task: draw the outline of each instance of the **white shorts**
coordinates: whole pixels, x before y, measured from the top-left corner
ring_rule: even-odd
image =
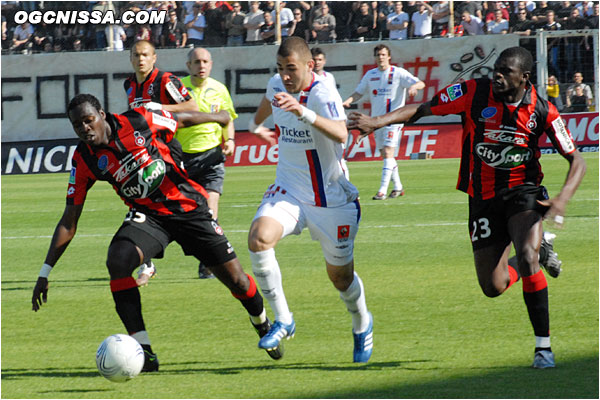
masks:
[[[376,149],[381,149],[384,147],[393,147],[395,148],[399,146],[401,131],[403,125],[391,125],[378,129],[374,133],[376,144]]]
[[[339,207],[328,208],[315,206],[302,203],[282,190],[273,190],[272,185],[266,192],[253,220],[265,216],[273,218],[283,226],[282,239],[290,234],[299,235],[305,227],[308,227],[312,240],[320,242],[325,260],[331,265],[342,266],[350,263],[353,259],[354,240],[357,233],[361,214],[360,206],[358,199]]]

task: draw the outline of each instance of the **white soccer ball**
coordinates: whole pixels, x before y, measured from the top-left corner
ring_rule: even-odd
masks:
[[[144,363],[144,352],[141,346],[133,337],[122,334],[115,334],[106,338],[100,345],[96,353],[96,363],[100,374],[110,381],[117,382],[124,382],[137,376],[142,370]]]

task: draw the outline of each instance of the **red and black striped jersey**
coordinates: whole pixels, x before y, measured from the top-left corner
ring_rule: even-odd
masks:
[[[538,141],[544,132],[562,155],[574,152],[576,148],[570,133],[566,127],[555,106],[538,96],[534,87],[528,81],[524,97],[518,105],[507,104],[495,98],[492,91],[492,80],[483,78],[450,85],[438,92],[430,102],[433,115],[457,114],[461,116],[463,128],[461,161],[457,189],[468,193],[471,197],[483,199],[493,198],[504,189],[524,184],[540,185],[543,175],[539,161],[540,155]]]
[[[129,109],[141,107],[144,103],[153,102],[161,104],[178,104],[190,100],[191,96],[186,88],[178,77],[169,72],[161,71],[155,67],[143,83],[138,83],[134,73],[124,81],[124,88],[128,98],[128,105]]]
[[[185,213],[206,205],[207,194],[203,187],[190,179],[178,160],[173,157],[170,147],[173,143],[178,144],[174,137],[178,124],[176,116],[166,111],[150,112],[143,107],[120,114],[107,114],[107,121],[112,131],[112,137],[107,146],[91,146],[83,142],[79,143],[73,155],[67,195],[67,205],[82,205],[85,201],[87,193],[96,181],[108,181],[125,203],[130,207],[148,214],[159,215],[169,215]]]

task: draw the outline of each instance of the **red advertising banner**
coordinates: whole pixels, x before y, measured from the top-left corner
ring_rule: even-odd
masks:
[[[396,158],[400,160],[406,160],[417,154],[426,155],[431,158],[460,158],[462,128],[461,124],[434,124],[430,125],[420,125],[404,126]],[[236,132],[236,149],[234,155],[227,158],[226,166],[259,165],[276,164],[278,157],[278,144],[271,146],[247,132]],[[597,113],[578,113],[576,114],[566,114],[562,116],[577,145],[582,152],[598,151],[599,137],[599,118]],[[358,131],[350,131],[351,136],[345,153],[347,161],[367,161],[378,160],[380,155],[372,135],[358,143],[354,140],[358,137]],[[539,142],[542,153],[549,153],[556,152],[548,138],[544,134]]]

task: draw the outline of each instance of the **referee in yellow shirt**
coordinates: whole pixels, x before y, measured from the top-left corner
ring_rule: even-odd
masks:
[[[217,112],[223,110],[228,111],[232,120],[224,127],[216,123],[206,123],[185,128],[178,129],[175,136],[182,145],[184,164],[190,177],[205,188],[209,196],[208,201],[208,207],[212,210],[214,219],[218,219],[218,205],[220,196],[222,192],[225,173],[225,156],[233,155],[235,146],[234,141],[235,130],[233,121],[238,117],[235,111],[230,95],[226,86],[210,77],[212,66],[212,57],[208,50],[201,48],[194,48],[188,54],[187,68],[190,74],[181,80],[198,105],[198,112]],[[201,263],[199,267],[199,275],[200,279],[214,278],[213,274]]]

